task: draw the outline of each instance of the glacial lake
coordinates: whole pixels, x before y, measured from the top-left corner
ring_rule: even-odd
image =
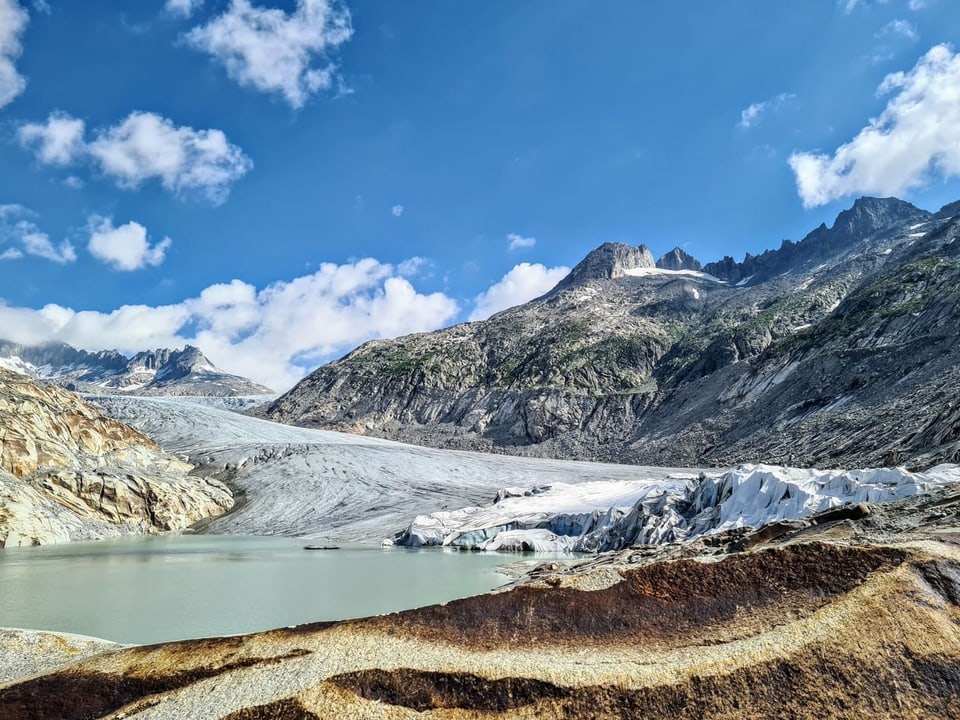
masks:
[[[410,549],[348,546],[338,550],[304,550],[311,541],[298,538],[174,535],[0,550],[0,627],[16,627],[77,633],[125,643],[143,644],[196,637],[244,633],[310,622],[361,617],[427,605],[485,592],[509,581],[497,569],[519,560],[519,556],[456,552],[440,549]]]

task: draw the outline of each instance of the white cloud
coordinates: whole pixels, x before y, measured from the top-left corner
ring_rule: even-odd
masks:
[[[400,217],[404,213],[405,209],[403,205],[398,204],[391,207],[391,212],[394,217]]]
[[[883,26],[874,36],[880,38],[891,36],[900,36],[914,42],[920,36],[915,26],[907,20],[901,19],[895,19]]]
[[[18,4],[17,0],[0,0],[0,109],[14,100],[26,88],[26,79],[17,72],[15,62],[22,52],[21,37],[28,23],[29,19],[27,12]]]
[[[40,161],[47,164],[70,166],[86,161],[92,162],[103,174],[114,179],[121,188],[136,188],[146,181],[157,179],[165,189],[175,193],[199,192],[214,204],[222,203],[228,196],[230,185],[252,169],[252,162],[239,147],[232,145],[220,129],[196,130],[187,126],[175,126],[172,121],[157,114],[134,111],[118,124],[98,131],[93,141],[86,141],[84,122],[63,113],[52,113],[44,124],[32,123],[21,126],[18,131],[19,142],[25,147],[32,148]]]
[[[151,246],[147,238],[147,230],[142,224],[132,221],[115,228],[111,218],[94,216],[90,218],[90,238],[88,244],[88,250],[93,256],[119,271],[131,271],[150,266],[157,266],[161,264],[172,241],[169,237],[165,237],[162,241]]]
[[[45,123],[29,123],[19,126],[17,133],[18,140],[23,147],[32,148],[40,161],[46,164],[66,166],[76,161],[85,151],[84,135],[85,131],[85,122],[61,112],[55,112],[50,115]]]
[[[280,9],[256,7],[248,0],[231,0],[228,9],[205,25],[194,28],[185,36],[189,44],[211,55],[226,68],[228,75],[238,83],[264,92],[281,94],[292,107],[300,108],[312,94],[332,87],[336,74],[336,67],[328,56],[353,35],[350,13],[338,0],[297,0],[295,11],[287,13]]]
[[[0,239],[18,246],[9,248],[4,251],[0,259],[9,260],[22,258],[25,254],[49,260],[59,264],[73,263],[77,258],[75,249],[68,240],[55,245],[46,233],[42,232],[30,218],[35,214],[20,204],[0,205]]]
[[[832,153],[794,152],[788,160],[795,175],[799,194],[805,207],[815,207],[851,194],[897,195],[924,185],[933,177],[954,177],[960,175],[960,59],[947,45],[937,45],[925,54],[911,71],[888,75],[877,90],[879,95],[894,93],[881,114],[873,119],[850,141],[842,145]]]
[[[71,243],[64,241],[56,247],[46,233],[31,231],[23,234],[21,238],[25,252],[31,255],[52,261],[59,264],[73,263],[77,258],[76,253]]]
[[[474,299],[475,307],[469,318],[470,321],[482,320],[500,311],[526,302],[540,296],[552,288],[569,273],[569,268],[563,267],[547,268],[541,264],[522,263],[517,265],[499,280]]]
[[[74,189],[82,189],[85,184],[83,180],[77,176],[72,175],[67,177],[63,180],[63,184],[68,187]]]
[[[170,14],[185,18],[191,17],[203,4],[203,0],[166,0],[165,7],[166,11]]]
[[[506,236],[509,243],[509,250],[514,251],[514,250],[530,248],[534,247],[536,243],[536,239],[532,237],[525,237],[515,233],[510,233]]]
[[[52,10],[47,0],[32,0],[32,6],[36,12],[46,15],[52,15]]]
[[[914,11],[919,11],[925,9],[929,4],[928,0],[909,0],[908,5],[909,10]]]
[[[761,102],[753,103],[741,112],[741,118],[738,124],[740,127],[747,128],[751,127],[759,121],[762,115],[767,112],[776,110],[797,97],[791,93],[780,93],[780,94],[768,100]]]
[[[368,259],[342,265],[324,263],[312,274],[272,284],[260,290],[240,280],[209,286],[196,297],[169,306],[124,306],[110,312],[80,311],[52,304],[39,309],[9,307],[0,303],[0,323],[4,337],[27,344],[57,339],[90,350],[115,347],[128,352],[158,347],[176,347],[188,342],[200,346],[215,364],[230,372],[241,374],[282,391],[319,363],[366,340],[435,329],[451,321],[458,311],[455,301],[441,293],[421,294],[391,265]]]

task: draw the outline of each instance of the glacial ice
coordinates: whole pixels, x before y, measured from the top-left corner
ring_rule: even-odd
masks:
[[[599,551],[619,549],[634,544],[658,544],[688,540],[707,534],[745,527],[759,528],[775,521],[800,519],[847,504],[886,502],[931,491],[960,481],[960,465],[942,465],[918,474],[899,468],[855,470],[814,470],[765,465],[742,465],[730,471],[681,480],[600,481],[577,484],[558,483],[526,493],[513,489],[500,495],[495,503],[418,516],[394,540],[397,544],[417,546],[438,545],[480,550]]]

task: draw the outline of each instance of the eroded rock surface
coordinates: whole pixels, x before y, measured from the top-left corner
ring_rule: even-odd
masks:
[[[70,392],[54,387],[41,387],[25,376],[0,369],[0,546],[27,545],[181,529],[204,518],[220,514],[232,507],[233,499],[228,489],[220,482],[189,476],[192,466],[168,454],[146,436],[121,422],[108,418]]]
[[[243,636],[189,641],[111,651],[49,673],[0,686],[0,717],[16,720],[93,720],[99,718],[250,720],[285,718],[617,718],[629,717],[766,718],[958,717],[960,704],[960,490],[952,486],[934,494],[876,506],[860,516],[823,515],[754,532],[745,529],[690,543],[628,549],[572,567],[544,565],[518,586],[491,594],[375,618],[296,627]]]

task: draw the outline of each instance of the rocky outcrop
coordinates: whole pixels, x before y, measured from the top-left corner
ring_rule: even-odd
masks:
[[[94,352],[76,349],[67,344],[54,342],[33,346],[26,346],[0,339],[0,366],[71,390],[93,392],[116,392],[139,395],[176,395],[230,397],[274,394],[271,390],[248,379],[224,372],[218,368],[196,347],[187,344],[182,350],[160,349],[140,352],[128,358],[114,350]]]
[[[702,270],[702,265],[697,259],[687,253],[679,247],[675,248],[658,259],[656,263],[657,268],[672,270],[685,270],[698,271]]]
[[[604,243],[585,257],[556,288],[560,289],[581,284],[590,280],[612,279],[624,276],[625,271],[641,268],[652,268],[656,267],[652,253],[644,244],[635,247],[622,243]]]
[[[41,387],[24,376],[0,369],[0,546],[29,545],[139,533],[181,529],[197,521],[229,510],[233,502],[230,491],[218,482],[190,476],[191,466],[166,453],[145,435],[115,420],[106,417],[72,393],[56,387]]]
[[[116,650],[0,687],[0,716],[13,720],[70,720],[123,717],[132,720],[194,717],[215,720],[266,720],[272,718],[559,718],[689,717],[731,720],[762,717],[809,719],[878,717],[943,718],[960,715],[960,635],[960,554],[948,537],[956,533],[960,498],[956,490],[874,509],[858,519],[819,517],[805,523],[728,533],[705,542],[627,550],[576,566],[542,565],[523,584],[505,591],[380,617],[286,628],[259,634],[188,641]]]
[[[906,464],[915,468],[960,460],[960,348],[960,218],[939,218],[899,200],[864,198],[839,215],[832,228],[820,227],[801,241],[755,257],[705,266],[705,273],[654,267],[643,250],[623,245],[602,245],[547,295],[483,321],[389,341],[372,342],[314,372],[268,408],[268,416],[279,421],[363,433],[433,446],[669,466],[727,466],[748,462],[839,467]]]

